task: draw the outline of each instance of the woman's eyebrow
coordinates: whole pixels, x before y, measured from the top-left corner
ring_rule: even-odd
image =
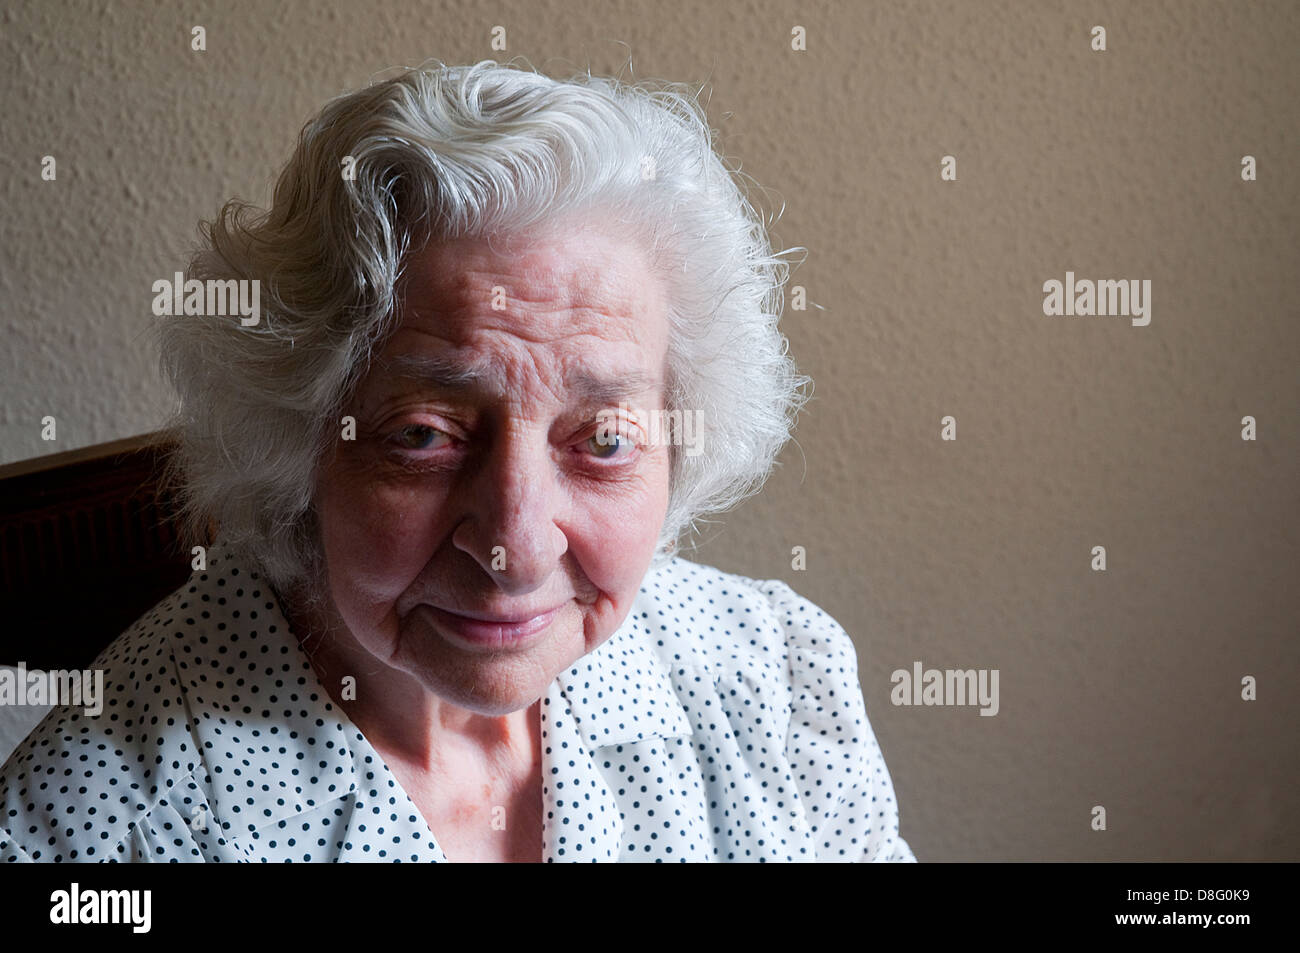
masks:
[[[661,383],[638,369],[617,373],[610,377],[600,377],[581,372],[575,373],[567,383],[567,392],[577,395],[579,399],[585,403],[606,405],[643,395],[660,387]]]
[[[408,379],[431,385],[440,389],[461,389],[475,386],[491,378],[492,372],[487,362],[472,362],[431,354],[402,354],[383,361],[383,368],[404,379]]]
[[[431,354],[407,354],[394,356],[384,362],[385,369],[401,377],[441,390],[489,390],[498,376],[487,361],[472,362]],[[625,369],[602,376],[581,369],[571,373],[566,382],[567,392],[577,400],[586,403],[609,404],[645,394],[662,386],[661,381],[639,369]]]

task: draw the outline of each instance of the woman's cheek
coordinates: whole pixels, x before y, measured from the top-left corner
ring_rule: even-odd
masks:
[[[436,516],[440,503],[428,492],[407,486],[391,486],[379,481],[355,480],[335,480],[322,496],[322,532],[332,585],[357,592],[368,603],[394,601],[426,565],[435,548]]]
[[[586,555],[585,564],[590,566],[593,582],[607,591],[616,592],[639,586],[658,539],[668,500],[668,474],[651,467],[643,476],[643,480],[629,488],[629,492],[614,501],[604,498],[580,504],[575,508],[585,516],[578,524],[581,539],[572,548]]]

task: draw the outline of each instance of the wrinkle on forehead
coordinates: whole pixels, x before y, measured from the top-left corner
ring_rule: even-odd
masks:
[[[613,316],[643,318],[660,303],[660,289],[642,247],[626,236],[586,226],[568,234],[553,228],[523,236],[512,236],[504,249],[498,240],[470,239],[428,246],[409,261],[405,300],[411,317],[432,312],[453,320],[466,311],[504,315],[521,310],[511,304],[525,303],[525,312],[536,317],[587,312],[603,317]],[[496,299],[504,302],[503,311],[490,307]]]
[[[643,374],[659,386],[645,389],[662,391],[667,328],[660,284],[649,271],[641,248],[616,234],[587,230],[545,238],[513,239],[509,256],[483,239],[469,239],[425,248],[411,260],[400,324],[377,363],[388,371],[419,365],[418,355],[436,356],[442,364],[463,364],[466,375],[497,379],[516,400],[548,393],[557,400],[571,377]],[[416,355],[412,361],[400,360],[406,354]]]

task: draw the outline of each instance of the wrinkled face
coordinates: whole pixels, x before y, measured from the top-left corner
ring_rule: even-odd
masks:
[[[641,418],[663,408],[668,325],[662,289],[637,243],[589,226],[487,241],[467,240],[432,246],[410,257],[398,326],[378,355],[346,413],[355,418],[355,440],[340,439],[320,475],[316,499],[331,600],[356,642],[385,664],[409,673],[447,702],[484,714],[503,714],[532,704],[558,674],[606,640],[626,618],[654,552],[668,504],[670,451]]]

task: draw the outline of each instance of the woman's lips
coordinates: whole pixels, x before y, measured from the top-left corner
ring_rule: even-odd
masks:
[[[454,613],[425,604],[437,628],[461,643],[474,648],[500,649],[518,647],[547,628],[562,607],[557,607],[527,619],[519,621],[502,621],[490,618],[480,619]]]

